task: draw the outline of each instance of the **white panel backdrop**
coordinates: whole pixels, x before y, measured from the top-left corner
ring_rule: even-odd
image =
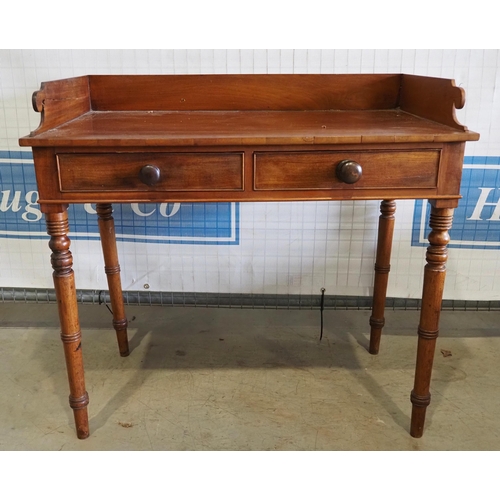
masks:
[[[233,293],[317,294],[323,286],[328,294],[365,296],[371,294],[378,206],[378,202],[322,202],[316,203],[240,204],[240,240],[238,245],[190,245],[120,242],[123,289],[130,290]],[[500,50],[483,50],[262,50],[0,50],[0,151],[19,151],[18,138],[38,126],[40,115],[31,109],[31,95],[44,81],[87,74],[307,73],[408,73],[453,78],[467,91],[466,107],[456,112],[460,121],[481,134],[480,142],[467,144],[466,157],[500,158]],[[478,248],[451,248],[445,295],[447,299],[500,300],[500,250]],[[46,240],[0,238],[0,287],[52,288],[51,271]],[[425,247],[411,246],[414,202],[398,202],[389,296],[414,298],[420,296]],[[106,289],[99,242],[78,240],[73,242],[77,287],[85,289]],[[0,218],[7,214],[9,203],[5,202],[0,208]]]

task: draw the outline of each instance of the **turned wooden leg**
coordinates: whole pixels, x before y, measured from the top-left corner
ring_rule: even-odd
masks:
[[[113,326],[116,332],[119,350],[121,356],[129,356],[129,351],[127,328],[128,324],[125,312],[120,275],[120,269],[117,250],[112,205],[108,203],[98,203],[96,207],[104,259],[112,310],[113,314]]]
[[[70,240],[67,235],[69,228],[67,214],[67,206],[50,207],[50,212],[45,214],[48,233],[51,237],[48,245],[52,251],[51,262],[54,270],[53,277],[55,290],[58,306],[61,329],[61,338],[63,343],[67,369],[70,391],[69,402],[74,414],[77,436],[81,439],[87,438],[89,434],[87,407],[89,400],[85,387],[81,339],[76,292],[72,264],[72,255],[70,251]]]
[[[381,202],[380,210],[381,214],[379,220],[378,237],[375,268],[375,274],[373,298],[372,313],[370,320],[371,329],[369,351],[372,354],[378,354],[379,350],[382,329],[385,323],[384,314],[388,280],[390,269],[390,263],[395,216],[396,204],[394,200],[385,200]]]
[[[423,433],[426,410],[431,398],[429,390],[436,342],[439,330],[439,321],[446,270],[447,252],[447,245],[450,239],[448,231],[451,228],[454,208],[438,208],[432,206],[430,218],[431,231],[428,237],[430,245],[427,250],[426,257],[427,263],[425,267],[420,322],[418,329],[418,344],[414,388],[411,393],[412,411],[410,434],[414,437],[421,437]]]

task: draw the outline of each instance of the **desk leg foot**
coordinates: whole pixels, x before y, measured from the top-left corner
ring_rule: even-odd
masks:
[[[125,312],[120,275],[120,269],[117,250],[112,205],[108,203],[97,203],[96,208],[98,216],[98,220],[105,265],[105,271],[107,278],[113,316],[113,326],[116,332],[120,355],[124,357],[129,355],[129,348],[127,330],[128,323]]]
[[[370,336],[369,353],[378,355],[382,330],[385,323],[384,314],[388,280],[390,269],[390,261],[395,218],[396,204],[395,200],[383,200],[380,207],[381,214],[379,218],[377,249],[375,267],[375,274],[373,298],[372,313],[370,320],[371,331]]]
[[[421,437],[423,433],[426,410],[431,398],[429,390],[436,342],[439,331],[439,322],[446,270],[447,253],[447,245],[450,239],[448,231],[451,227],[454,209],[450,208],[437,208],[432,206],[430,218],[431,231],[428,238],[430,244],[427,250],[426,257],[427,263],[425,267],[420,322],[418,329],[418,341],[414,388],[411,393],[410,399],[413,404],[410,434],[414,437]]]
[[[67,235],[69,228],[66,207],[53,208],[51,213],[46,213],[47,232],[51,237],[48,245],[52,251],[51,260],[53,271],[53,279],[58,306],[61,329],[61,338],[63,343],[70,390],[69,403],[73,410],[78,439],[86,439],[89,435],[89,429],[87,409],[89,398],[85,388],[81,338],[76,291],[72,266],[72,255],[70,251],[70,240]]]

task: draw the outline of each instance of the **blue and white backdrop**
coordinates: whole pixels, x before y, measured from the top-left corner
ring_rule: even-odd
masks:
[[[454,219],[445,298],[467,300],[499,300],[500,291],[500,50],[81,50],[0,50],[0,288],[50,288],[52,284],[44,220],[37,204],[37,195],[31,152],[17,145],[18,138],[38,126],[39,115],[31,109],[31,95],[43,81],[93,73],[307,73],[404,72],[452,78],[467,91],[466,107],[456,112],[460,121],[481,134],[481,141],[467,144],[461,193],[463,197]],[[378,202],[311,202],[307,203],[190,203],[117,205],[115,215],[124,290],[233,293],[317,294],[323,286],[329,294],[365,296],[371,293],[378,210]],[[428,208],[427,202],[399,201],[398,205],[389,291],[389,296],[411,298],[420,296],[426,243]],[[86,289],[106,288],[94,206],[78,205],[70,208],[72,248],[74,254],[77,286]]]

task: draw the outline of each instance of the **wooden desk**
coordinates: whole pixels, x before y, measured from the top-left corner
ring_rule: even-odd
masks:
[[[383,325],[396,199],[429,199],[431,204],[429,246],[427,251],[418,339],[415,382],[411,397],[412,406],[411,436],[422,436],[426,409],[430,401],[429,388],[443,292],[447,246],[454,208],[458,205],[465,142],[480,138],[456,121],[454,109],[464,106],[464,92],[449,80],[398,74],[390,75],[207,75],[185,76],[87,76],[44,83],[33,96],[34,109],[42,114],[39,128],[19,141],[21,146],[32,146],[41,207],[46,217],[64,349],[70,388],[70,405],[74,412],[78,438],[86,438],[89,434],[81,339],[70,247],[67,204],[96,202],[105,264],[120,355],[128,355],[127,320],[124,312],[111,203],[135,202],[345,200],[382,199],[375,269],[374,299],[371,320],[370,352],[377,355]]]

